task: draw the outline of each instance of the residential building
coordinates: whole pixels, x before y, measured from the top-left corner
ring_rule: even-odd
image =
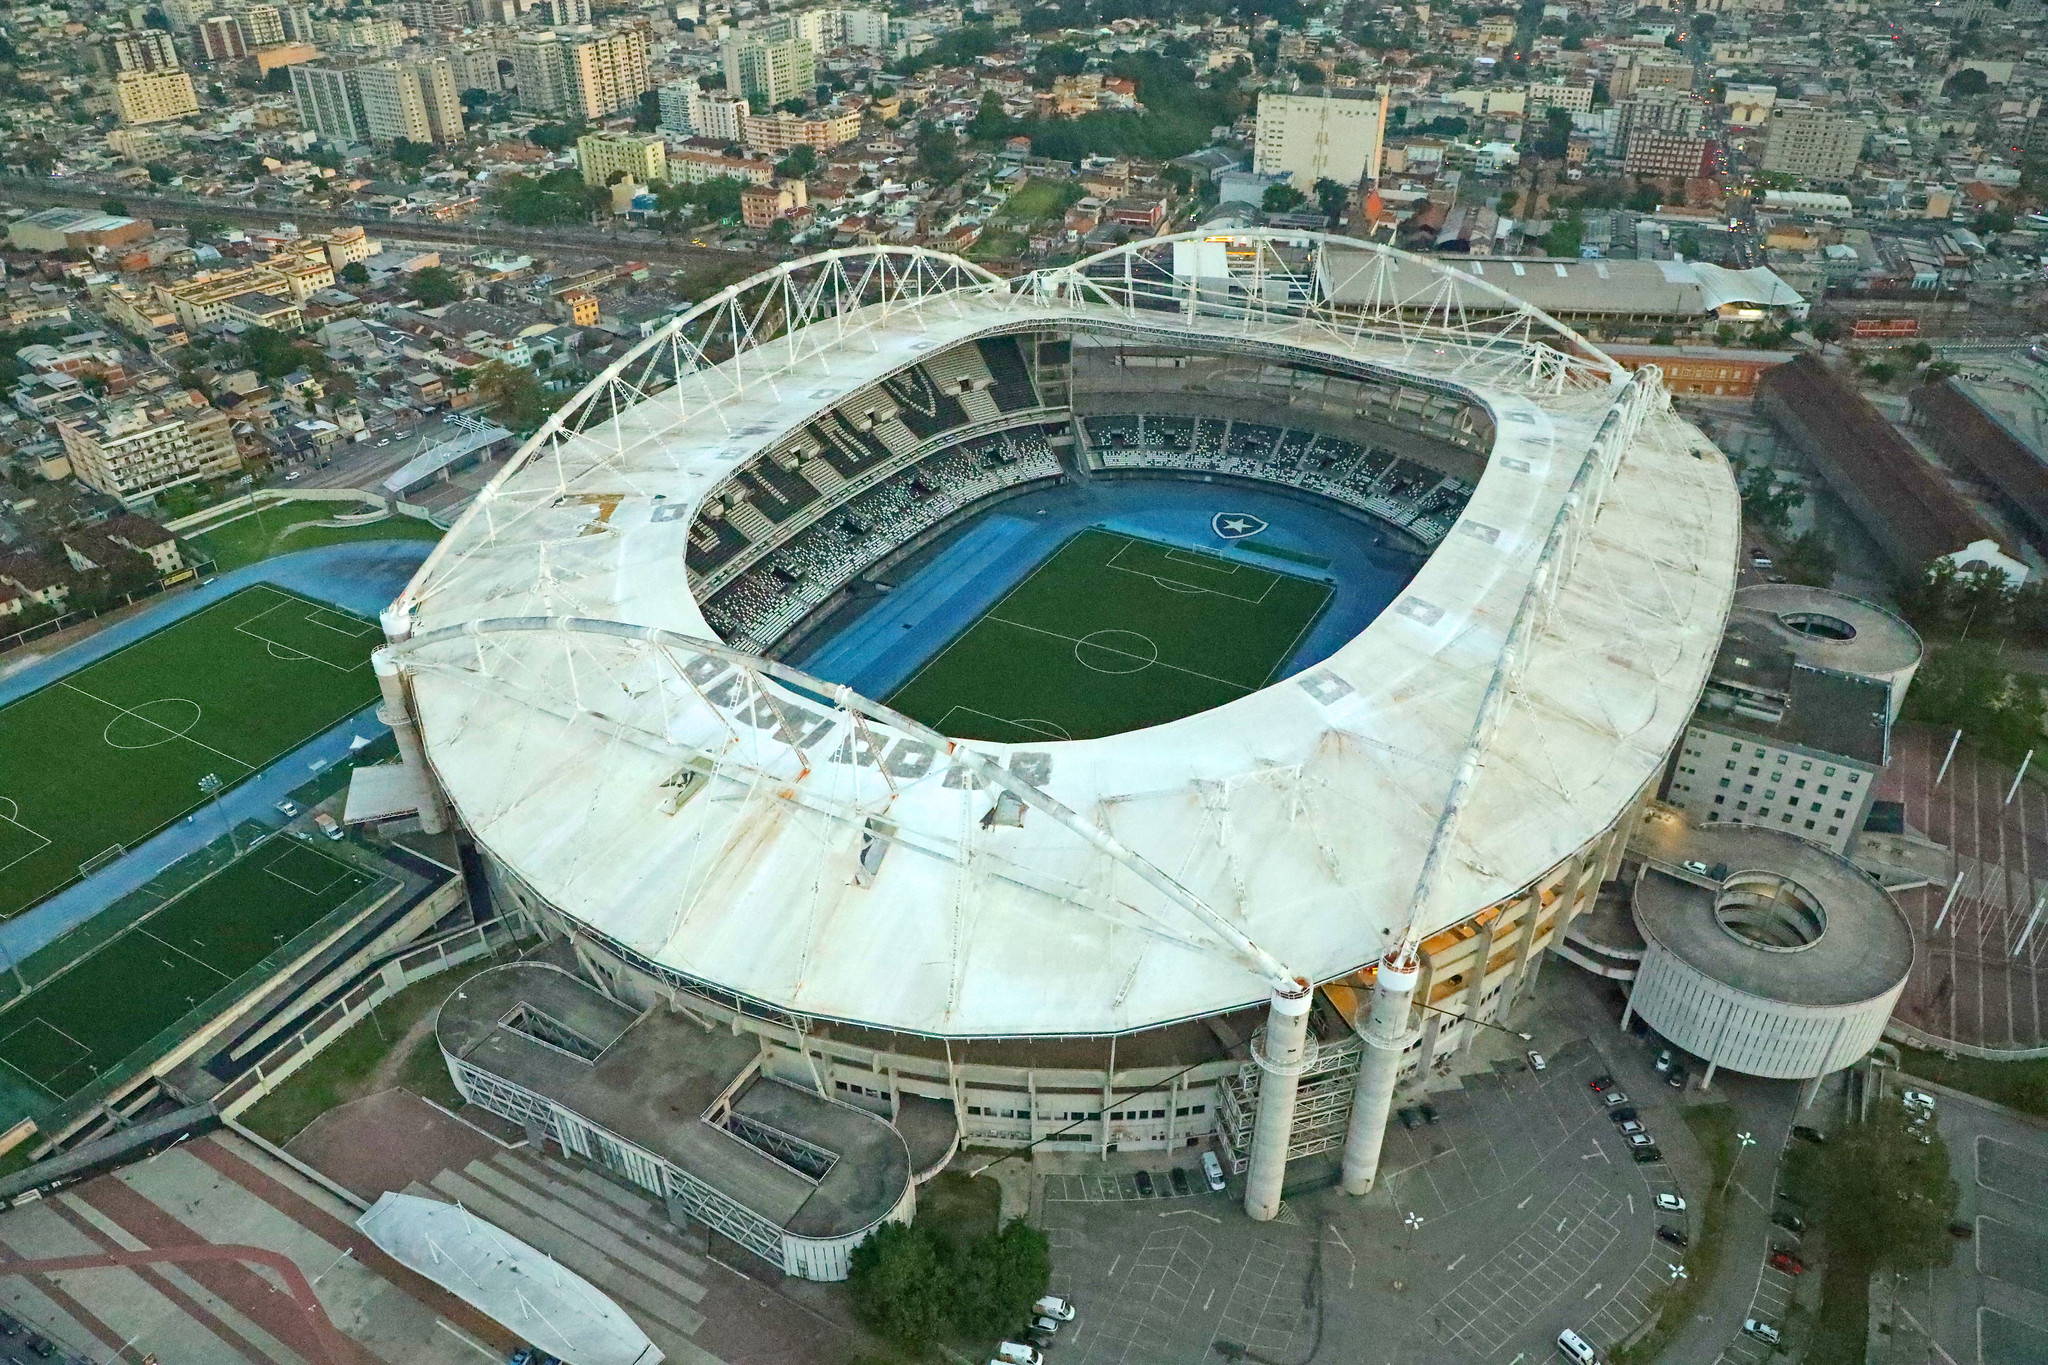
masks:
[[[1690,179],[1711,174],[1716,144],[1712,139],[1693,134],[1669,133],[1645,129],[1632,135],[1625,150],[1624,169],[1632,174],[1679,179]]]
[[[1613,145],[1625,150],[1637,134],[1646,132],[1684,136],[1704,135],[1708,106],[1685,91],[1654,89],[1644,91],[1616,106]]]
[[[671,183],[694,184],[722,178],[734,178],[760,185],[769,184],[774,178],[774,163],[766,159],[737,158],[695,149],[682,149],[668,156]]]
[[[636,184],[645,185],[668,180],[665,144],[661,138],[615,133],[584,134],[577,142],[578,162],[585,184],[595,187],[608,186],[619,173]]]
[[[1778,102],[1771,110],[1762,167],[1766,173],[1786,174],[1805,180],[1837,181],[1853,177],[1862,153],[1867,129],[1861,120],[1851,115],[1839,114],[1797,102]]]
[[[794,213],[807,206],[807,188],[803,180],[779,180],[766,185],[753,185],[741,192],[742,219],[746,226],[759,229],[768,227],[777,219]]]
[[[234,318],[276,326],[267,317],[286,317],[286,312],[263,301],[264,295],[295,310],[300,302],[318,290],[334,284],[334,268],[317,252],[311,255],[288,255],[259,266],[199,273],[186,280],[153,286],[156,292],[187,328],[196,329]],[[299,323],[293,318],[288,324],[295,328]]]
[[[210,62],[225,62],[239,59],[246,56],[249,50],[240,25],[233,16],[213,16],[202,21],[195,30],[203,59]]]
[[[57,430],[75,476],[91,487],[131,505],[175,485],[235,472],[241,465],[226,415],[203,403],[177,410],[167,405],[137,401],[110,407],[95,416],[57,422]]]
[[[575,118],[596,119],[633,107],[652,84],[644,35],[635,29],[608,33],[563,34],[551,32],[523,35],[513,46],[514,78],[521,106],[536,112],[565,114]]]
[[[1590,113],[1593,91],[1592,84],[1580,85],[1560,82],[1531,82],[1528,87],[1525,104],[1525,113],[1533,119],[1549,108],[1562,108],[1574,113]]]
[[[1383,86],[1377,93],[1339,92],[1317,95],[1259,94],[1256,122],[1254,172],[1263,175],[1286,174],[1295,188],[1310,193],[1318,180],[1329,179],[1349,189],[1379,176],[1389,91]]]
[[[239,10],[234,17],[240,28],[245,50],[251,52],[262,47],[282,44],[287,40],[281,12],[276,8],[268,5],[254,5]]]
[[[399,7],[400,14],[406,24],[423,34],[429,34],[462,29],[470,23],[469,7],[458,0],[405,0]]]
[[[139,164],[173,154],[180,144],[174,132],[144,127],[118,127],[107,133],[107,144],[114,153],[126,160]]]
[[[339,146],[363,144],[370,140],[367,114],[363,106],[361,90],[349,68],[299,63],[289,68],[292,86],[302,125],[317,134],[320,140]]]
[[[403,138],[414,143],[450,143],[462,140],[464,129],[460,99],[449,60],[438,57],[374,63],[344,69],[357,85],[369,140],[382,145]]]
[[[834,107],[798,116],[780,108],[764,115],[746,114],[742,120],[742,140],[748,148],[773,153],[782,153],[800,145],[823,151],[850,142],[859,136],[862,120],[861,111]]]
[[[534,10],[545,17],[545,23],[551,28],[574,27],[592,23],[591,7],[588,0],[541,0]]]
[[[182,71],[138,71],[120,72],[115,81],[115,105],[118,118],[122,124],[137,125],[179,119],[197,113],[199,106],[190,76]]]
[[[141,29],[114,35],[107,45],[109,55],[117,71],[159,71],[180,69],[181,63],[170,33],[154,29]]]
[[[751,33],[728,34],[722,45],[722,58],[727,90],[762,101],[771,107],[792,99],[812,100],[816,89],[815,51],[810,44],[794,37],[772,41]]]
[[[739,142],[743,135],[743,122],[749,110],[748,102],[741,96],[723,91],[703,91],[693,80],[667,83],[659,91],[661,113],[659,127],[661,131],[677,136],[691,136]]]

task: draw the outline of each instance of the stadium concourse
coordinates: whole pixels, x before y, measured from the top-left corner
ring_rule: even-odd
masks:
[[[629,1086],[606,1042],[521,995],[492,1030],[442,1041],[463,1095],[714,1225],[752,1228],[751,1248],[790,1273],[831,1279],[879,1219],[907,1216],[915,1198],[872,1201],[866,1219],[826,1219],[775,1172],[835,1169],[830,1124],[801,1136],[755,1120],[782,1089],[862,1108],[904,1132],[915,1188],[963,1144],[1100,1152],[1217,1143],[1257,1220],[1275,1216],[1289,1160],[1341,1149],[1345,1190],[1369,1191],[1395,1087],[1420,1081],[1525,996],[1549,947],[1610,877],[1708,676],[1732,595],[1738,507],[1726,460],[1672,410],[1653,369],[1630,374],[1555,320],[1439,263],[1340,238],[1268,231],[1149,240],[1012,281],[919,249],[861,248],[788,263],[725,292],[643,342],[557,413],[489,485],[388,612],[377,671],[423,825],[467,831],[500,903],[560,942],[599,1004],[719,1023],[745,1044],[702,1117],[617,1101],[513,1058],[552,1047]],[[668,1125],[719,1125],[762,1164],[707,1173]],[[887,703],[790,665],[798,657],[892,687]]]

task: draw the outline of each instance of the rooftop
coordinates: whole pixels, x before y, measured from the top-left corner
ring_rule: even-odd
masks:
[[[755,1036],[710,1029],[656,1007],[638,1015],[557,966],[523,962],[473,976],[442,1005],[436,1029],[442,1051],[553,1100],[591,1122],[679,1167],[794,1235],[813,1238],[840,1237],[877,1223],[901,1201],[912,1176],[906,1139],[880,1117],[755,1074],[761,1047]],[[738,1082],[733,1111],[795,1136],[838,1157],[822,1180],[813,1181],[702,1117]]]

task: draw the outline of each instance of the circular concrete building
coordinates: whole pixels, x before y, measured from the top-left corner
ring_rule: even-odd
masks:
[[[1908,923],[1888,893],[1846,861],[1810,843],[1782,832],[1748,827],[1709,826],[1686,831],[1676,859],[1646,861],[1635,888],[1632,914],[1644,944],[1628,1009],[1673,1043],[1708,1062],[1708,1076],[1723,1067],[1762,1077],[1809,1080],[1853,1064],[1879,1040],[1913,962],[1913,941]]]
[[[1881,680],[1891,687],[1890,718],[1895,722],[1909,686],[1925,653],[1921,638],[1909,624],[1891,612],[1866,601],[1832,590],[1796,584],[1770,584],[1739,589],[1729,623],[1736,636],[1761,639],[1790,652],[1797,665]]]

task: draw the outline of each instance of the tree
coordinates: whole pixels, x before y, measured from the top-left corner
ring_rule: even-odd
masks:
[[[559,152],[574,144],[584,131],[581,123],[552,123],[538,125],[528,133],[528,140],[552,152]]]
[[[1910,1272],[1949,1264],[1955,1243],[1947,1231],[1955,1212],[1957,1188],[1949,1173],[1949,1156],[1938,1132],[1923,1147],[1908,1130],[1909,1117],[1900,1101],[1887,1097],[1867,1122],[1835,1130],[1824,1148],[1796,1143],[1787,1177],[1815,1200],[1831,1251],[1854,1248],[1868,1258],[1869,1269]]]
[[[127,216],[128,207],[122,199],[110,197],[102,201],[101,208],[104,213],[116,216]]]
[[[644,132],[654,131],[659,125],[661,114],[659,93],[655,90],[649,90],[641,94],[636,107],[635,120],[635,129]]]
[[[776,166],[776,174],[785,178],[804,179],[815,173],[819,164],[815,150],[808,146],[798,146],[791,149],[788,156]]]
[[[538,428],[561,399],[543,389],[532,371],[493,361],[475,369],[471,375],[472,384],[482,403],[501,422],[519,434],[529,434]]]
[[[1313,192],[1322,213],[1333,220],[1340,219],[1351,197],[1345,186],[1328,178],[1320,178],[1314,183]]]
[[[418,270],[412,277],[412,292],[425,307],[434,307],[453,302],[463,297],[464,291],[459,281],[452,272],[439,265]]]
[[[163,186],[171,184],[177,177],[177,173],[174,168],[163,163],[153,162],[147,164],[145,169],[153,185]]]
[[[1781,532],[1788,527],[1791,513],[1805,503],[1805,492],[1796,486],[1778,487],[1775,469],[1768,465],[1759,465],[1744,471],[1739,486],[1742,505],[1745,517],[1766,530]]]
[[[273,69],[264,76],[261,88],[268,93],[291,93],[292,87],[289,66],[282,66]]]
[[[850,1254],[847,1285],[856,1317],[879,1336],[910,1351],[921,1352],[943,1335],[949,1316],[948,1280],[938,1240],[930,1230],[920,1225],[884,1222]]]
[[[1573,258],[1578,256],[1583,240],[1584,226],[1575,212],[1568,212],[1563,217],[1552,222],[1542,240],[1542,248],[1545,256]]]
[[[338,279],[347,283],[359,285],[366,285],[370,283],[371,278],[366,266],[360,260],[345,264],[338,273]]]
[[[1980,638],[1935,648],[1929,654],[1907,696],[1904,716],[1943,729],[1961,729],[1992,756],[2015,763],[2040,741],[2044,704],[2038,679],[2017,677],[2001,665],[1994,647]]]
[[[809,101],[799,97],[792,97],[776,105],[774,109],[796,115],[801,115],[809,109]]]
[[[431,142],[417,142],[401,137],[395,139],[390,153],[392,160],[402,166],[414,168],[424,167],[432,160],[437,150]]]
[[[1984,95],[1991,88],[1985,72],[1975,67],[1968,67],[1949,78],[1942,87],[1942,93],[1949,98],[1966,99]]]
[[[1815,527],[1794,539],[1788,551],[1777,558],[1777,568],[1789,581],[1824,588],[1831,586],[1838,566],[1838,559],[1832,547]]]
[[[952,130],[934,122],[928,121],[920,123],[918,141],[918,163],[923,173],[937,184],[946,185],[957,179],[962,170],[958,147],[958,139]]]
[[[1300,207],[1308,197],[1300,191],[1285,183],[1277,183],[1266,187],[1261,200],[1262,211],[1269,213],[1289,213]]]
[[[1027,1318],[1030,1306],[1045,1293],[1050,1277],[1049,1245],[1044,1233],[1015,1218],[999,1230],[979,1238],[955,1263],[949,1316],[956,1331],[964,1335],[986,1337],[1004,1335]]]

